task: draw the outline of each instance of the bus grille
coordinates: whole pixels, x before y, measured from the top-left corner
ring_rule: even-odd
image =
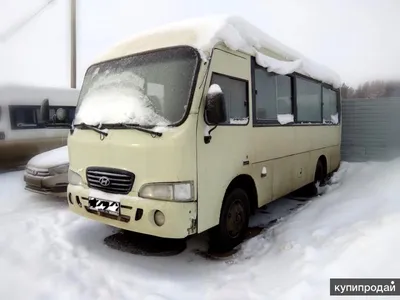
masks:
[[[119,194],[128,194],[131,190],[134,182],[135,176],[133,173],[124,170],[111,168],[99,167],[88,167],[86,173],[87,181],[89,187],[95,189],[110,193]]]

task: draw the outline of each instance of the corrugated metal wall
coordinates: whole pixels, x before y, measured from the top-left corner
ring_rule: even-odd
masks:
[[[400,156],[400,98],[379,98],[375,99],[342,99],[342,161],[386,161]]]

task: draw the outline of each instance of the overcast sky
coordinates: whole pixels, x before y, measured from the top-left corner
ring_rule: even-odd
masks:
[[[400,39],[397,32],[400,27],[400,0],[200,0],[78,0],[78,85],[80,85],[84,72],[94,57],[100,54],[115,43],[140,31],[172,21],[218,13],[240,15],[289,46],[294,48],[318,62],[325,64],[335,70],[346,83],[356,85],[365,80],[376,78],[400,78]],[[6,42],[0,42],[0,82],[17,82],[38,85],[69,86],[69,0],[56,0],[41,14]],[[0,0],[0,35],[17,22],[45,4],[49,0]]]

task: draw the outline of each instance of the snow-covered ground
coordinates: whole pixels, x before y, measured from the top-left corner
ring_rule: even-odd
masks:
[[[400,250],[400,193],[400,159],[386,163],[343,163],[339,171],[335,174],[325,195],[313,199],[296,210],[289,211],[300,203],[289,199],[279,200],[253,218],[252,224],[267,224],[275,218],[283,216],[275,225],[268,227],[259,235],[245,242],[241,249],[234,257],[224,261],[208,260],[194,253],[194,249],[202,243],[201,237],[190,240],[187,249],[177,256],[163,257],[139,256],[111,249],[103,243],[103,239],[116,231],[111,227],[82,218],[69,211],[65,201],[39,196],[23,190],[23,173],[19,171],[0,175],[0,293],[2,299],[139,299],[143,300],[168,299],[264,299],[311,300],[332,299],[329,295],[329,277],[400,277],[400,261],[396,259]],[[359,299],[363,297],[350,297],[347,299]]]

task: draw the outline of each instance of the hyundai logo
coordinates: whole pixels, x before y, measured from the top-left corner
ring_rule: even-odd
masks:
[[[99,181],[100,185],[104,186],[105,187],[109,186],[110,185],[110,181],[108,177],[103,176],[99,178]]]

